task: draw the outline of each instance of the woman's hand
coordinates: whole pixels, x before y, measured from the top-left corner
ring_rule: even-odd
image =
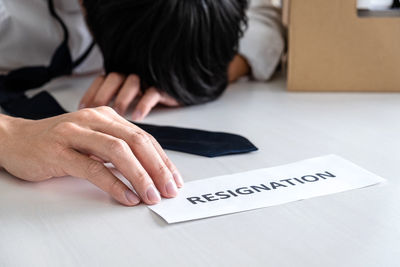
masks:
[[[103,106],[109,105],[114,100],[113,108],[122,116],[124,116],[130,104],[138,100],[131,117],[135,121],[139,121],[145,118],[155,106],[159,104],[171,107],[176,107],[180,105],[175,99],[165,93],[160,91],[153,87],[146,90],[145,94],[142,94],[140,88],[140,78],[136,75],[133,74],[128,76],[116,73],[110,73],[109,75],[97,77],[92,84],[80,102],[79,109],[83,108]],[[241,77],[249,74],[250,68],[248,63],[245,58],[237,54],[230,64],[228,70],[228,78],[230,83],[234,82]]]
[[[142,94],[140,88],[140,78],[136,75],[125,76],[117,73],[111,73],[106,76],[100,76],[96,78],[80,102],[79,108],[95,107],[109,105],[114,100],[113,108],[122,116],[124,116],[130,104],[136,100],[139,100],[132,114],[132,119],[135,121],[139,121],[146,117],[151,110],[158,104],[173,107],[179,106],[179,103],[174,99],[165,93],[160,91],[153,87],[146,90],[145,94]]]
[[[247,76],[250,72],[250,67],[247,60],[242,56],[238,54],[237,54],[231,62],[228,69],[228,78],[230,83],[232,83],[236,81],[240,78],[244,76]]]
[[[28,181],[41,181],[56,177],[69,175],[86,179],[109,194],[116,200],[124,205],[131,206],[137,205],[141,200],[147,204],[154,204],[160,201],[160,192],[162,196],[168,198],[174,197],[178,194],[177,187],[184,185],[177,169],[154,138],[139,128],[125,120],[109,107],[100,107],[92,109],[85,109],[72,113],[37,121],[18,119],[0,115],[0,139],[1,143],[0,152],[0,165],[15,176]],[[110,162],[126,177],[136,191],[137,195],[116,177],[104,166],[103,162]]]

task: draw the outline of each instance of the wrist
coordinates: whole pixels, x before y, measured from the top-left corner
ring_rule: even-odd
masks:
[[[12,123],[15,119],[15,118],[1,114],[0,115],[0,169],[3,165],[2,164],[2,159],[7,156],[7,149],[9,141],[10,135],[10,130]]]
[[[7,137],[8,131],[9,131],[10,119],[12,119],[12,118],[6,115],[0,114],[0,142],[2,145]]]

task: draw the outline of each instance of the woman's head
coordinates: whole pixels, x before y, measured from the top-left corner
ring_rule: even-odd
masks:
[[[104,56],[105,68],[107,72],[117,72],[127,74],[137,74],[141,79],[144,86],[154,86],[170,95],[183,104],[196,104],[210,101],[221,95],[228,83],[227,73],[228,65],[237,52],[238,42],[243,33],[246,23],[245,11],[248,0],[102,0],[83,0],[89,27]]]

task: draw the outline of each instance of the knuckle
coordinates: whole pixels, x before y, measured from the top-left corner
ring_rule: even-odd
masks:
[[[97,107],[96,110],[102,113],[106,113],[106,114],[114,112],[114,111],[111,107],[102,105],[102,106]]]
[[[176,170],[176,168],[174,164],[165,153],[162,149],[161,145],[158,142],[152,135],[148,134],[147,134],[151,140],[154,146],[159,148],[159,153],[158,153],[164,162],[165,164],[172,172]]]
[[[121,187],[120,182],[117,178],[110,186],[109,188],[109,192],[112,193],[110,194],[115,196],[118,195],[121,191]]]
[[[142,113],[146,113],[148,111],[152,109],[152,105],[148,102],[142,102],[138,107],[138,109],[142,111]]]
[[[85,121],[93,119],[96,115],[96,112],[92,109],[88,108],[87,109],[83,109],[77,112],[76,113],[76,118],[80,121]]]
[[[108,74],[108,78],[114,81],[115,80],[120,80],[123,76],[120,74],[116,72],[112,72]]]
[[[96,176],[102,173],[103,169],[105,168],[103,164],[97,161],[92,160],[92,161],[89,162],[87,166],[87,173],[89,176],[90,177]]]
[[[114,155],[120,155],[125,153],[130,149],[127,143],[121,139],[114,139],[110,141],[109,146],[109,151]]]
[[[168,166],[170,170],[171,169],[173,172],[175,169],[175,167],[171,160],[166,156],[162,155],[161,155],[166,166]]]
[[[164,164],[160,164],[160,166],[158,168],[159,173],[162,174],[170,173],[170,172],[166,165]]]
[[[129,104],[125,102],[128,102],[124,99],[117,99],[114,104],[114,108],[117,110],[125,110],[128,105]]]
[[[142,185],[139,187],[143,188],[147,188],[150,184],[147,173],[145,172],[139,172],[137,176],[134,177],[135,181],[135,184],[140,185]]]
[[[100,99],[97,97],[95,97],[92,103],[92,106],[97,108],[105,105],[106,104],[104,100]]]
[[[132,74],[130,76],[129,74],[128,80],[130,83],[135,84],[139,83],[140,81],[140,79],[138,75]]]
[[[156,94],[160,94],[160,91],[154,87],[150,87],[148,90],[148,92],[155,93]]]
[[[76,159],[73,153],[69,153],[69,149],[63,146],[58,145],[58,146],[54,148],[56,154],[56,158],[59,159],[60,159],[66,162],[72,162],[76,160]]]
[[[67,122],[62,122],[58,124],[53,128],[54,132],[58,135],[62,135],[69,134],[76,132],[79,128],[76,124],[72,122],[66,121]]]
[[[159,144],[157,140],[150,134],[146,133],[146,134],[148,137],[148,139],[149,137],[151,141],[154,145],[158,145]]]
[[[97,76],[94,82],[99,82],[99,83],[104,81],[105,77],[104,75],[101,75]]]
[[[142,132],[134,132],[132,133],[133,137],[132,140],[137,144],[141,145],[145,145],[146,144],[151,143],[151,138],[146,133]]]

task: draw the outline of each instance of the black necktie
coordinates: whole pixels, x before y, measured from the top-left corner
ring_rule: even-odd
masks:
[[[258,150],[249,140],[241,136],[233,134],[214,132],[192,129],[164,126],[159,126],[134,123],[138,126],[156,138],[163,148],[165,149],[188,153],[208,157],[215,157],[227,155],[246,153]],[[67,113],[52,96],[47,91],[43,91],[29,99],[24,95],[7,103],[3,103],[2,106],[10,115],[30,119],[42,119]],[[4,94],[5,90],[2,90],[0,81],[0,95]]]
[[[63,28],[64,34],[64,41],[56,50],[49,66],[27,67],[12,71],[6,75],[0,76],[0,104],[6,112],[13,116],[29,119],[42,119],[67,113],[59,104],[48,92],[44,91],[31,98],[26,97],[25,91],[42,86],[53,78],[71,74],[74,67],[80,64],[87,57],[95,43],[92,43],[85,53],[73,63],[68,46],[68,31],[64,23],[55,11],[52,0],[48,0],[50,12]],[[242,136],[226,133],[213,132],[191,129],[143,124],[134,123],[150,134],[154,136],[164,149],[172,150],[182,152],[209,157],[214,157],[226,155],[246,153],[258,150],[250,141]]]

